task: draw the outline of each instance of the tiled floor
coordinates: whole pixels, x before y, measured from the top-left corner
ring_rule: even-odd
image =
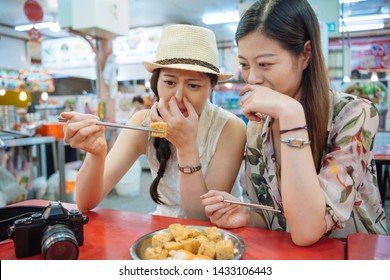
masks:
[[[151,175],[149,170],[143,170],[141,176],[141,184],[140,194],[137,196],[121,196],[116,193],[114,189],[99,205],[101,207],[116,209],[121,210],[138,212],[149,213],[153,212],[155,208],[155,204],[151,199],[149,193],[149,187],[151,183],[152,179]],[[386,204],[387,227],[390,233],[390,200],[388,200]]]

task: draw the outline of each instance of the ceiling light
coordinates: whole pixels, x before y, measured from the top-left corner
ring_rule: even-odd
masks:
[[[25,91],[21,91],[19,95],[19,100],[22,101],[26,101],[27,99],[27,95]]]
[[[227,23],[238,22],[239,20],[239,15],[237,11],[231,11],[233,12],[217,13],[205,14],[202,20],[206,25],[217,24],[222,24]]]
[[[48,93],[45,91],[44,90],[41,94],[41,98],[44,102],[45,101],[48,99]]]
[[[229,89],[232,89],[233,88],[233,84],[231,83],[225,83],[225,87]]]
[[[343,79],[344,84],[345,83],[349,83],[351,81],[349,76],[347,75],[345,75]]]
[[[50,22],[40,22],[42,23],[38,23],[34,24],[34,27],[37,29],[41,29],[48,28],[54,23]]]
[[[52,23],[49,28],[51,30],[49,31],[55,32],[59,32],[61,29],[60,25],[58,24],[60,23],[55,22],[57,23]]]
[[[373,15],[359,16],[347,17],[343,18],[343,20],[345,23],[350,22],[359,22],[364,21],[381,20],[390,18],[390,15],[388,14],[375,14]],[[340,18],[340,22],[342,21]]]
[[[340,0],[339,3],[342,4],[354,3],[359,2],[368,1],[366,0]]]
[[[29,25],[24,25],[16,26],[15,29],[17,31],[21,31],[19,32],[26,31],[27,31],[33,28],[35,26],[32,24],[27,24]]]
[[[347,32],[362,31],[379,29],[383,29],[384,27],[384,23],[378,23],[376,24],[364,24],[354,25],[340,26],[340,32]]]
[[[372,72],[371,77],[371,81],[373,82],[377,82],[379,80],[378,77],[377,72]]]
[[[19,32],[31,30],[32,28],[39,29],[43,29],[48,28],[54,32],[56,32],[60,31],[60,27],[58,23],[54,22],[40,22],[42,23],[31,24],[16,26],[14,29],[17,31],[21,31]]]
[[[0,96],[4,96],[6,92],[5,89],[0,89]]]

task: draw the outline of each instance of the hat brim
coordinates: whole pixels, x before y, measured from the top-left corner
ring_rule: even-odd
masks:
[[[218,73],[206,67],[204,67],[199,65],[185,64],[172,64],[164,65],[156,63],[143,61],[144,62],[142,62],[148,72],[152,73],[155,69],[164,68],[176,69],[192,71],[213,74],[218,76],[218,82],[223,82],[229,80],[234,75],[230,74],[224,74]]]

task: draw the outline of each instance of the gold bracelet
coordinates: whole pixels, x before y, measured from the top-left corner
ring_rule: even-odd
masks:
[[[280,139],[281,142],[286,144],[291,147],[300,148],[304,147],[306,145],[310,145],[311,142],[309,141],[305,141],[304,139],[294,138],[289,138],[285,139]]]
[[[201,170],[201,164],[199,164],[199,165],[195,167],[189,166],[184,166],[182,167],[178,165],[178,167],[179,171],[180,171],[185,174],[191,174],[200,170]]]

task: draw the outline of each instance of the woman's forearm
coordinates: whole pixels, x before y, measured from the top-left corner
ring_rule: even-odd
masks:
[[[185,213],[188,218],[192,219],[203,220],[207,220],[201,201],[199,197],[203,194],[207,192],[207,190],[202,170],[198,170],[191,174],[186,174],[179,170],[179,179],[182,204]],[[178,160],[179,166],[184,167],[195,167],[200,166],[200,160],[198,154],[198,147],[195,143],[192,148],[187,150],[187,152],[183,152],[178,150]]]
[[[82,166],[79,171],[77,176],[76,187],[76,201],[78,208],[82,211],[89,211],[97,206],[104,196],[103,183],[104,168],[106,156],[104,152],[99,155],[93,155],[87,152],[87,155]]]
[[[308,245],[317,241],[324,233],[326,228],[325,217],[325,198],[320,184],[317,175],[312,156],[310,145],[306,145],[300,148],[290,146],[285,143],[281,143],[281,192],[283,199],[283,206],[293,240],[297,245]],[[298,112],[280,119],[280,129],[288,129],[292,127],[306,125],[303,109],[302,112]],[[297,138],[307,141],[309,136],[307,130],[296,130],[281,135],[281,139],[288,138]]]
[[[248,219],[247,224],[246,226],[250,227],[263,228],[267,228],[267,224],[262,214],[257,212],[248,210]]]

